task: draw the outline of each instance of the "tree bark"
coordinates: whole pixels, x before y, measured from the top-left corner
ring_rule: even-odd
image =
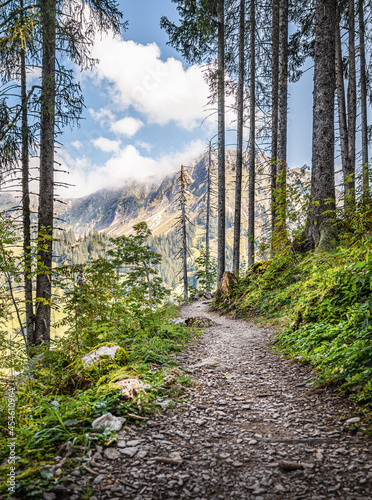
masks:
[[[206,257],[205,264],[205,268],[206,276],[209,276],[209,268],[210,246],[210,225],[211,203],[211,177],[212,159],[211,154],[212,156],[212,145],[210,139],[208,149],[208,156],[207,177],[207,181],[206,204],[206,210],[205,247]]]
[[[245,71],[244,72],[245,63],[245,0],[241,0],[240,5],[239,38],[239,73],[238,80],[237,113],[237,143],[236,166],[235,204],[233,251],[233,271],[238,274],[239,273],[240,257],[241,213],[242,185],[243,150],[243,123],[244,101],[244,81]]]
[[[272,240],[274,235],[276,222],[276,193],[277,181],[278,137],[278,99],[279,77],[279,0],[273,0],[272,7],[272,110],[271,133],[271,204]]]
[[[56,0],[40,0],[41,12],[41,21],[43,37],[41,108],[40,135],[40,172],[39,195],[38,222],[39,246],[38,253],[37,286],[36,295],[37,299],[36,316],[36,335],[39,341],[43,340],[48,343],[50,339],[50,330],[52,287],[51,277],[52,269],[52,250],[54,199],[54,143],[55,137],[54,133],[55,117],[55,57],[56,35]]]
[[[24,48],[20,47],[21,85],[22,124],[22,149],[21,153],[22,175],[22,206],[23,228],[24,277],[24,285],[25,307],[26,321],[27,343],[29,347],[36,345],[33,306],[32,287],[31,268],[32,264],[31,245],[31,215],[30,204],[29,181],[29,138],[28,115],[27,78],[26,71],[26,52]],[[23,25],[23,0],[20,1],[21,17],[21,21]]]
[[[150,277],[148,269],[148,267],[145,261],[143,261],[143,263],[145,270],[146,278],[148,286],[149,304],[149,308],[152,309],[153,309],[152,298],[152,290]]]
[[[336,19],[335,42],[335,47],[336,55],[335,59],[336,63],[336,80],[337,100],[340,141],[341,151],[341,158],[343,175],[346,179],[349,168],[348,165],[349,161],[348,154],[349,156],[348,138],[347,117],[346,106],[345,91],[343,69],[342,48],[340,32],[340,18],[339,7],[337,3],[336,8]]]
[[[189,301],[188,300],[188,284],[187,261],[187,240],[186,217],[186,179],[184,171],[184,167],[182,164],[181,167],[180,183],[181,191],[180,197],[181,213],[181,217],[182,239],[182,250],[183,272],[184,298],[185,302]]]
[[[312,151],[311,196],[312,202],[306,231],[308,250],[316,247],[320,250],[328,250],[333,247],[336,235],[336,231],[329,211],[335,208],[334,155],[334,102],[335,80],[335,36],[336,0],[316,0],[315,13],[314,79],[313,128]]]
[[[370,199],[369,180],[368,153],[368,129],[367,106],[367,96],[366,73],[365,41],[364,5],[364,0],[358,0],[359,35],[360,66],[360,94],[361,116],[362,147],[363,184],[363,198],[365,202]]]
[[[250,266],[254,263],[255,257],[254,247],[255,231],[255,106],[256,102],[255,89],[256,67],[255,48],[255,32],[256,28],[255,19],[255,0],[251,0],[250,7],[250,137],[249,141],[250,145],[249,170],[249,187],[248,226],[248,266]]]
[[[277,155],[277,184],[278,190],[277,215],[279,218],[279,224],[278,231],[281,239],[286,239],[286,180],[287,158],[287,121],[288,99],[288,0],[280,0],[279,5],[279,67],[278,90],[278,122]]]
[[[355,203],[355,152],[356,130],[356,118],[357,112],[356,103],[357,99],[356,92],[356,67],[355,44],[355,11],[354,0],[348,0],[348,14],[349,56],[349,75],[347,101],[348,101],[348,160],[347,185],[346,198],[351,208]]]
[[[218,91],[218,238],[217,261],[217,280],[219,284],[225,270],[225,39],[224,0],[218,0]]]

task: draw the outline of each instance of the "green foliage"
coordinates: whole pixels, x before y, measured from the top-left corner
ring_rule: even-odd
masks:
[[[148,302],[150,308],[162,302],[165,297],[170,294],[162,284],[162,281],[158,274],[157,266],[161,264],[162,257],[151,249],[147,241],[151,235],[151,231],[145,222],[141,222],[133,227],[135,234],[128,236],[123,236],[109,240],[113,246],[107,253],[111,258],[111,263],[116,269],[119,276],[123,266],[127,269],[122,279],[124,292],[142,300],[147,296]]]
[[[366,228],[362,212],[359,217],[355,216],[354,232],[351,237],[350,229],[341,233],[341,244],[336,251],[328,253],[314,253],[303,255],[296,255],[286,251],[279,253],[272,259],[260,262],[250,269],[245,277],[240,279],[231,307],[238,315],[253,317],[285,326],[284,333],[279,336],[278,348],[290,355],[301,355],[318,369],[320,381],[332,381],[341,384],[357,400],[366,404],[372,404],[372,388],[370,383],[372,372],[372,293],[372,247],[370,234],[361,234],[359,227]]]
[[[91,430],[91,421],[107,412],[122,416],[128,413],[146,414],[159,408],[156,403],[168,398],[169,389],[162,384],[172,365],[172,354],[181,350],[195,334],[193,330],[179,325],[168,324],[167,320],[175,316],[176,310],[173,306],[155,310],[146,309],[141,312],[141,322],[137,318],[132,325],[126,316],[116,323],[116,329],[101,330],[99,342],[93,348],[112,343],[121,347],[117,352],[114,360],[106,358],[100,362],[87,365],[82,363],[81,356],[92,350],[85,343],[85,337],[80,338],[80,350],[76,351],[74,332],[54,343],[50,351],[39,351],[16,381],[17,389],[17,454],[21,457],[17,469],[33,470],[29,478],[18,482],[19,494],[24,494],[24,488],[30,487],[30,477],[40,486],[41,479],[34,464],[52,461],[57,449],[68,441],[72,442],[77,453],[81,454],[94,444],[101,443],[107,446],[114,438],[111,433]],[[131,400],[121,398],[115,381],[136,377],[149,386],[144,395]],[[5,384],[0,389],[0,463],[7,455],[6,441],[7,432]],[[0,474],[5,475],[8,470],[3,466]],[[186,380],[180,379],[180,383],[187,384]]]
[[[215,288],[217,277],[217,262],[216,258],[211,257],[210,252],[205,250],[203,246],[201,246],[200,251],[200,255],[195,259],[196,271],[195,275],[198,281],[199,290],[200,289],[210,292]]]

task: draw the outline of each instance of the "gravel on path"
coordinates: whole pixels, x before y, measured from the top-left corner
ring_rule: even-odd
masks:
[[[177,357],[178,362],[198,383],[188,391],[188,397],[176,401],[175,407],[155,416],[144,425],[126,427],[120,432],[117,447],[108,451],[98,447],[81,477],[77,471],[75,485],[86,488],[88,479],[93,492],[90,500],[127,499],[135,500],[186,499],[202,500],[211,499],[294,499],[372,499],[372,476],[371,439],[361,431],[355,407],[351,402],[330,389],[312,391],[312,381],[316,378],[311,369],[298,361],[289,362],[273,352],[268,345],[271,332],[248,323],[208,312],[208,304],[203,301],[184,306],[181,311],[184,316],[205,316],[218,324],[206,329],[204,334]],[[346,415],[354,419],[345,424],[338,419]],[[81,496],[73,494],[72,500]]]

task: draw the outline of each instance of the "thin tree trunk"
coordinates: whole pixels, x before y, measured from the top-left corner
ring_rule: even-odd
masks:
[[[275,232],[276,218],[276,194],[277,174],[278,144],[278,99],[279,77],[279,0],[273,0],[272,7],[272,110],[271,133],[271,206],[272,238],[273,238]]]
[[[347,118],[344,79],[343,68],[342,49],[340,31],[340,16],[338,4],[336,6],[336,19],[335,42],[335,47],[336,55],[335,59],[336,63],[336,84],[338,109],[339,131],[340,135],[341,157],[343,175],[345,179],[347,176],[349,159],[348,158],[349,151],[348,144]]]
[[[255,91],[255,80],[256,76],[255,59],[255,0],[251,0],[250,7],[250,137],[249,141],[250,145],[249,170],[249,189],[248,224],[248,266],[251,266],[254,262],[255,258],[254,251],[255,227],[255,106],[256,102]]]
[[[288,0],[280,0],[279,25],[279,73],[278,96],[278,123],[277,154],[278,192],[279,199],[277,205],[277,213],[280,223],[278,228],[281,239],[286,239],[286,181],[287,159],[287,121],[288,99]]]
[[[220,283],[225,269],[225,45],[224,47],[225,39],[224,0],[218,0],[218,18],[219,22],[218,27],[218,238],[217,261],[217,282]]]
[[[52,250],[54,199],[54,143],[55,105],[55,51],[56,29],[56,0],[41,0],[41,20],[43,36],[42,77],[41,106],[40,141],[40,172],[39,195],[38,223],[39,247],[42,242],[43,248],[39,248],[38,253],[37,285],[36,334],[37,338],[46,342],[50,342],[50,330],[52,287],[51,277],[52,267]]]
[[[310,208],[310,214],[306,230],[308,248],[315,248],[317,245],[319,250],[328,250],[333,247],[336,235],[336,230],[329,213],[335,206],[334,157],[334,102],[335,80],[335,36],[336,0],[316,0],[315,13],[314,81],[313,127],[311,192],[312,204]]]
[[[152,309],[153,309],[152,298],[152,290],[150,277],[148,269],[148,267],[145,261],[143,261],[143,263],[145,270],[146,278],[148,286],[149,304],[149,308]]]
[[[211,140],[210,139],[208,149],[208,155],[207,178],[207,182],[206,205],[206,225],[205,232],[206,230],[205,239],[205,250],[206,254],[205,267],[206,276],[209,276],[209,267],[210,245],[210,221],[211,199],[211,176],[212,160],[211,156],[212,152]]]
[[[183,272],[184,298],[185,302],[189,301],[188,300],[188,285],[187,262],[187,238],[186,219],[187,221],[186,212],[186,179],[184,171],[184,167],[182,164],[181,169],[180,182],[181,192],[180,196],[181,214],[182,241],[182,250]]]
[[[28,106],[26,64],[26,54],[25,49],[20,48],[21,78],[21,94],[22,116],[22,151],[21,155],[22,171],[22,205],[23,227],[23,242],[24,264],[24,286],[25,304],[26,324],[27,340],[28,346],[34,346],[36,343],[33,308],[31,268],[32,264],[31,247],[31,217],[30,204],[29,181],[29,139],[28,116]],[[20,5],[22,20],[23,24],[23,0],[21,0]]]
[[[236,166],[235,206],[233,252],[233,272],[239,274],[240,254],[241,215],[242,183],[243,149],[243,123],[244,101],[244,77],[245,73],[244,69],[245,65],[245,43],[245,0],[241,0],[240,5],[239,39],[239,69],[238,86],[237,119],[237,143]]]
[[[351,208],[355,202],[355,152],[356,130],[357,99],[356,92],[356,66],[355,43],[355,11],[354,0],[348,0],[348,15],[349,19],[348,23],[349,45],[349,76],[347,100],[348,102],[348,156],[349,162],[348,167],[349,169],[347,173],[348,177],[347,192],[347,197],[350,201]]]
[[[359,31],[360,68],[360,88],[361,120],[362,142],[362,155],[363,177],[363,198],[366,202],[370,198],[369,183],[368,151],[368,129],[367,106],[367,96],[366,73],[365,42],[364,4],[364,0],[358,0]]]

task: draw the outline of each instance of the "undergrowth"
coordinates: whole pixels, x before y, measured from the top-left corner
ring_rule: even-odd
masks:
[[[230,300],[221,301],[218,307],[241,317],[248,317],[281,327],[276,346],[281,352],[289,356],[301,356],[303,360],[311,363],[318,372],[320,382],[335,383],[342,386],[357,402],[370,409],[372,405],[372,323],[371,319],[372,307],[372,252],[371,237],[366,233],[362,235],[344,237],[335,252],[321,253],[314,252],[303,255],[286,252],[278,253],[273,259],[260,262],[251,267],[246,276],[241,278],[233,290]]]
[[[121,347],[114,359],[104,358],[99,362],[88,366],[81,361],[81,357],[92,349],[85,346],[74,354],[66,339],[59,341],[52,350],[43,351],[33,358],[31,366],[15,379],[17,401],[16,420],[16,434],[17,472],[22,471],[17,477],[17,495],[38,498],[38,494],[46,488],[49,478],[44,469],[46,465],[56,463],[55,457],[61,453],[66,442],[72,442],[75,453],[83,456],[96,444],[110,445],[116,438],[111,432],[93,430],[91,424],[94,419],[109,412],[117,416],[136,415],[145,416],[154,411],[159,411],[159,403],[164,403],[179,390],[180,386],[189,384],[187,377],[178,377],[178,390],[163,386],[164,379],[173,368],[172,354],[182,349],[188,341],[196,335],[196,330],[173,324],[167,324],[167,320],[176,314],[176,307],[168,306],[155,311],[147,309],[141,311],[142,326],[127,333],[118,331],[113,335],[111,329],[101,330],[95,346],[113,343]],[[3,481],[0,487],[0,494],[6,492],[6,476],[10,465],[3,465],[8,457],[7,406],[6,393],[10,385],[4,382],[0,388],[0,463],[3,462],[0,471]],[[149,385],[145,393],[132,400],[122,398],[114,381],[135,377]]]
[[[108,446],[115,441],[115,434],[107,430],[92,430],[92,421],[108,412],[139,424],[146,416],[172,404],[171,398],[181,393],[184,387],[190,384],[190,379],[174,367],[172,355],[182,349],[197,333],[197,329],[168,323],[169,318],[179,315],[176,306],[166,303],[169,292],[163,287],[156,268],[162,258],[150,249],[146,241],[151,231],[142,223],[134,227],[135,235],[113,239],[110,260],[102,257],[81,265],[66,264],[53,270],[53,307],[61,311],[58,327],[63,334],[51,342],[39,337],[36,345],[25,345],[23,335],[7,336],[1,329],[7,318],[0,310],[0,369],[3,376],[0,384],[0,498],[10,498],[8,475],[14,472],[16,477],[14,494],[16,498],[42,498],[43,492],[63,482],[65,473],[75,460],[81,459],[97,444]],[[113,358],[106,355],[90,363],[82,358],[103,345],[118,347]],[[126,379],[133,379],[143,389],[129,394],[123,393]],[[16,396],[15,408],[10,404],[9,395],[13,388]],[[59,473],[50,470],[67,457]],[[12,263],[12,254],[8,253],[0,263]],[[15,415],[15,430],[8,426]],[[15,458],[11,453],[14,446]]]

